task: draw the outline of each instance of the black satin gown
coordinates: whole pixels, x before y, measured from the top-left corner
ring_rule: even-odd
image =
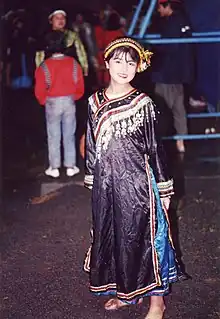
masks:
[[[174,253],[167,214],[162,208],[160,198],[173,195],[173,182],[168,174],[162,144],[158,142],[156,130],[158,113],[151,99],[146,94],[133,89],[132,91],[120,98],[109,100],[103,90],[98,91],[89,98],[89,110],[86,139],[86,149],[85,186],[92,190],[92,244],[86,256],[84,269],[90,273],[90,290],[99,295],[115,295],[120,299],[129,303],[136,303],[141,296],[164,295],[168,293],[170,283],[177,280],[177,273]]]

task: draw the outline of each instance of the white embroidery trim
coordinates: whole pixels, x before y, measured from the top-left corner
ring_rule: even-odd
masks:
[[[118,113],[112,115],[110,110],[102,115],[99,120],[99,124],[103,119],[103,123],[100,128],[98,124],[94,134],[97,136],[96,141],[96,159],[100,160],[102,151],[106,151],[108,147],[110,141],[114,135],[116,139],[119,138],[124,138],[128,134],[132,134],[137,131],[138,128],[143,125],[144,117],[144,106],[146,109],[146,119],[149,123],[149,117],[151,116],[155,120],[156,118],[155,113],[154,106],[151,99],[146,96],[140,101],[136,102],[139,96],[131,102],[129,109],[122,110],[127,106],[125,105],[117,108]],[[109,112],[109,117],[106,119],[104,119],[108,114]],[[136,107],[130,107],[133,103]]]

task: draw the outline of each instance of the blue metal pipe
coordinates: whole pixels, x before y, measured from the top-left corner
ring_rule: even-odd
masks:
[[[198,134],[182,135],[178,135],[163,137],[164,140],[192,140],[209,139],[220,139],[220,134],[218,133],[216,134]]]
[[[215,31],[217,32],[193,32],[192,35],[193,37],[197,37],[214,36],[220,36],[220,31]],[[157,39],[161,38],[161,35],[159,34],[147,34],[142,38],[147,39]],[[134,38],[140,39],[140,36],[138,34],[131,36]]]
[[[140,0],[140,1],[137,7],[132,20],[130,26],[128,30],[127,35],[130,36],[132,35],[134,31],[138,21],[142,7],[144,3],[144,0]]]
[[[143,39],[160,39],[161,37],[161,35],[159,34],[147,34],[143,36],[145,37],[142,38],[138,35],[132,35],[132,38],[136,39],[140,39],[138,40]]]
[[[220,117],[220,112],[215,112],[211,113],[192,113],[187,115],[188,118],[209,118],[216,117]]]
[[[151,18],[154,10],[157,4],[157,0],[151,0],[149,7],[146,14],[143,19],[143,22],[142,22],[139,34],[139,37],[142,38],[144,37],[146,30],[150,23]]]
[[[161,38],[161,35],[159,34],[148,34],[144,36],[144,39],[149,39],[147,38],[151,39],[154,39]]]
[[[172,38],[154,39],[140,39],[139,38],[140,42],[150,44],[163,44],[180,43],[215,43],[220,42],[220,37],[212,37],[208,38],[199,37],[195,38]]]
[[[193,32],[192,35],[195,36],[220,36],[220,31],[211,31],[207,32]]]

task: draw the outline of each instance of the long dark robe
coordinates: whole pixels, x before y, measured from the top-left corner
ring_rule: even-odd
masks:
[[[134,89],[126,95],[117,99],[109,100],[103,89],[89,97],[89,115],[86,140],[86,167],[85,186],[92,189],[92,215],[93,219],[92,244],[87,254],[84,267],[90,274],[90,291],[99,294],[113,294],[125,302],[134,303],[141,297],[149,295],[163,295],[169,292],[169,284],[177,279],[177,275],[174,252],[170,233],[167,214],[162,208],[160,198],[169,196],[173,194],[173,185],[172,180],[168,174],[162,145],[158,141],[156,132],[157,112],[151,99],[145,94]]]

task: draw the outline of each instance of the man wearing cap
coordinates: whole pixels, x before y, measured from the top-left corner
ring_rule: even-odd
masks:
[[[48,18],[53,30],[63,31],[65,33],[66,37],[66,49],[65,54],[70,56],[74,56],[79,62],[83,70],[84,76],[88,76],[88,61],[86,52],[84,47],[77,33],[72,31],[65,28],[66,26],[66,19],[67,15],[65,11],[61,10],[55,10],[50,14]],[[48,55],[46,50],[44,51],[37,51],[35,61],[37,66],[39,66],[47,56]]]
[[[155,84],[155,95],[164,102],[166,106],[170,109],[173,119],[173,125],[178,136],[187,134],[187,124],[186,113],[184,103],[184,91],[183,84],[188,84],[192,83],[194,70],[192,48],[189,43],[174,43],[172,44],[159,44],[154,47],[154,58],[152,62],[152,80]],[[158,5],[158,11],[160,16],[156,26],[158,28],[157,32],[160,33],[163,38],[181,38],[191,36],[190,26],[182,8],[182,4],[180,0],[159,0]],[[186,151],[185,150],[183,138],[176,141],[177,151],[182,152]]]

